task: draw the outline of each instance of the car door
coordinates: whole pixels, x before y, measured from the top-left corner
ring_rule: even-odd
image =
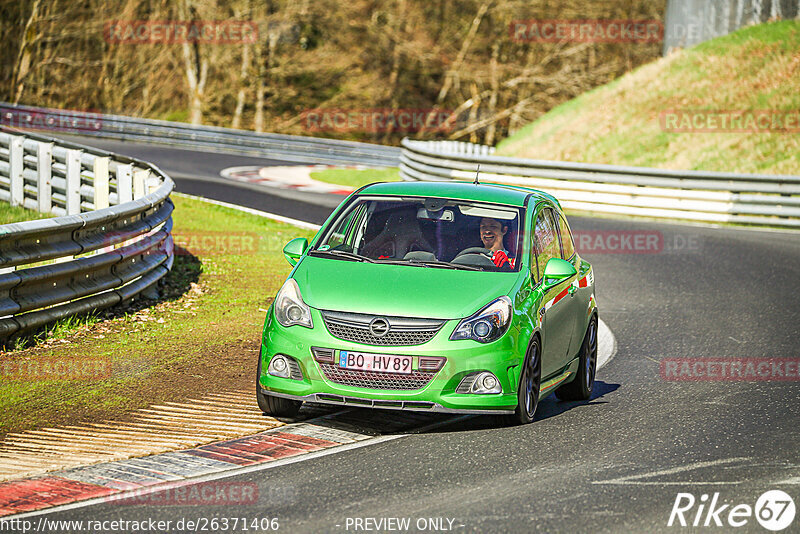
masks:
[[[565,366],[575,321],[569,310],[567,292],[574,278],[570,278],[544,291],[538,310],[541,318],[542,344],[542,379],[548,378]],[[537,214],[534,229],[534,241],[533,246],[536,256],[537,281],[541,282],[547,262],[553,258],[561,258],[561,248],[556,220],[553,209],[544,205]]]
[[[559,236],[561,247],[561,258],[571,263],[576,268],[576,275],[569,279],[568,294],[563,305],[565,311],[569,316],[572,324],[571,333],[571,339],[567,353],[566,364],[577,355],[583,340],[583,332],[578,332],[583,328],[588,302],[585,296],[585,292],[578,292],[579,286],[578,281],[581,276],[581,269],[580,260],[574,248],[574,242],[569,227],[563,214],[552,212],[558,219]]]

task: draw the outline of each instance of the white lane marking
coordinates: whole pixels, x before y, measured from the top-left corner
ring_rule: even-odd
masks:
[[[598,345],[597,368],[598,370],[608,363],[613,358],[617,351],[617,344],[616,339],[613,333],[604,321],[601,318],[598,323]]]
[[[647,481],[642,479],[687,472],[708,467],[713,467],[728,464],[749,462],[751,458],[743,457],[723,459],[702,462],[698,462],[682,466],[621,477],[604,481],[593,481],[592,484],[635,485],[722,485],[739,484],[744,481],[713,481],[707,482],[685,481]]]
[[[200,201],[232,209],[268,219],[293,225],[306,229],[317,231],[321,226],[296,219],[291,218],[238,205],[188,194],[173,192],[172,195]]]
[[[800,477],[791,477],[791,478],[777,482],[776,484],[781,485],[800,485]]]

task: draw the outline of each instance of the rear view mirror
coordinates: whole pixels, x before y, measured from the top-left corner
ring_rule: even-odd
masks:
[[[287,243],[283,250],[284,255],[289,263],[293,266],[295,265],[306,251],[308,247],[308,240],[305,238],[295,238]]]
[[[577,274],[575,267],[569,262],[559,258],[551,258],[547,263],[545,267],[543,279],[543,285],[545,289],[554,286],[567,279]]]
[[[450,222],[454,222],[454,216],[453,211],[448,209],[446,210],[433,211],[425,208],[420,208],[417,213],[417,218],[420,219],[432,220]]]

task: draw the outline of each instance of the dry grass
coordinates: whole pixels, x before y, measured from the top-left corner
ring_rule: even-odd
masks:
[[[754,26],[674,54],[644,66],[612,83],[585,94],[553,110],[500,144],[498,154],[543,159],[631,165],[678,169],[695,169],[751,173],[800,174],[800,137],[797,132],[741,133],[676,133],[663,131],[659,118],[661,112],[679,110],[767,110],[800,111],[800,21],[783,21]]]

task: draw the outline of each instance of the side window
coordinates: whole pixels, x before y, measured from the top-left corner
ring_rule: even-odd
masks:
[[[552,258],[559,258],[560,254],[558,237],[556,228],[554,224],[550,208],[544,208],[537,216],[535,227],[534,240],[534,249],[536,253],[536,263],[538,271],[536,279],[538,281],[542,279],[547,262]]]
[[[352,224],[354,220],[358,220],[360,215],[364,209],[364,204],[352,210],[346,217],[342,219],[329,236],[326,243],[332,248],[340,248],[352,251]]]
[[[568,225],[564,217],[560,215],[559,220],[559,227],[560,231],[562,259],[568,260],[572,259],[575,253],[573,238]]]

